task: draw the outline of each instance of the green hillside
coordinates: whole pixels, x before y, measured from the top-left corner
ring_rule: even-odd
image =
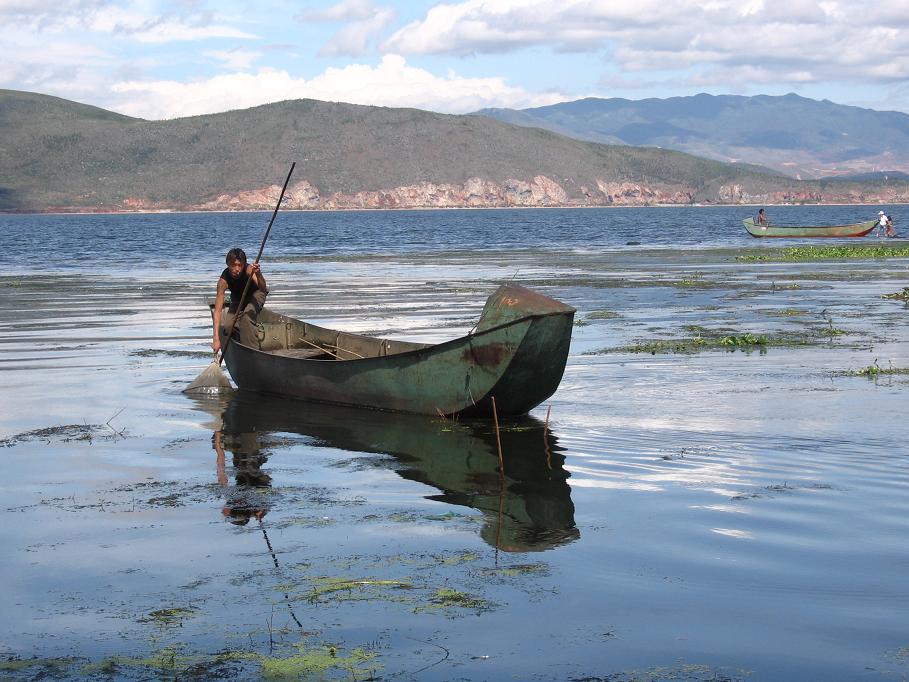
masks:
[[[295,182],[306,180],[323,195],[385,190],[425,183],[461,184],[473,177],[501,184],[510,180],[529,181],[541,175],[558,182],[568,195],[568,203],[582,203],[598,183],[636,183],[690,194],[695,201],[714,201],[719,187],[733,182],[757,192],[785,190],[792,182],[760,168],[722,163],[667,150],[598,144],[570,138],[545,130],[524,128],[483,117],[446,115],[411,109],[384,108],[306,100],[287,101],[244,110],[165,121],[147,121],[40,94],[0,90],[0,210],[44,210],[59,208],[118,209],[130,198],[169,208],[194,207],[217,196],[261,188],[279,182],[291,160],[299,162]]]

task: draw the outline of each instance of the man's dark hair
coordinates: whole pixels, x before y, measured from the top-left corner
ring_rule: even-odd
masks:
[[[236,260],[240,260],[243,264],[247,264],[247,257],[243,249],[239,248],[232,248],[227,252],[226,259],[226,264],[230,265],[232,261]]]

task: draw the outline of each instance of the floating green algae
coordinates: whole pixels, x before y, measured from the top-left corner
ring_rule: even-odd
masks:
[[[262,679],[273,680],[347,679],[373,679],[380,665],[374,661],[378,653],[360,648],[355,648],[345,654],[342,647],[330,644],[307,645],[306,643],[299,643],[295,646],[297,653],[286,657],[269,657],[258,655],[251,657],[260,663]]]
[[[339,644],[298,642],[290,646],[286,655],[266,655],[255,652],[230,651],[212,655],[180,655],[176,647],[168,646],[142,658],[120,656],[107,658],[95,663],[81,665],[79,675],[87,677],[100,675],[130,677],[128,670],[144,671],[160,679],[185,679],[190,678],[211,679],[221,677],[217,669],[231,663],[258,667],[258,676],[251,669],[244,672],[256,678],[271,680],[328,680],[332,679],[361,680],[373,679],[381,665],[374,660],[379,655],[375,652],[357,648],[347,651]],[[21,661],[35,667],[37,662]],[[72,665],[64,660],[59,665]],[[47,667],[47,662],[41,662],[41,666]]]
[[[634,670],[612,673],[599,677],[587,677],[586,679],[614,682],[743,682],[750,677],[751,673],[743,670],[733,670],[696,664],[682,664],[677,666],[659,666],[641,670]]]
[[[901,292],[896,292],[889,294],[882,295],[881,298],[891,300],[900,300],[909,302],[909,287],[904,287]]]
[[[757,350],[763,353],[771,347],[786,348],[805,347],[825,343],[830,339],[848,334],[846,330],[834,327],[828,318],[828,326],[812,326],[807,333],[787,333],[776,335],[748,332],[728,333],[729,329],[717,330],[710,330],[697,325],[687,325],[685,328],[692,336],[678,338],[645,340],[629,345],[602,348],[586,352],[585,355],[599,355],[612,353],[657,354],[692,354],[704,351],[718,350],[751,352]]]
[[[424,607],[419,607],[416,611],[438,610],[451,609],[464,609],[474,611],[478,613],[492,609],[493,604],[485,599],[457,590],[449,588],[438,588],[430,600],[430,604]]]
[[[208,351],[172,350],[170,349],[143,349],[130,352],[129,355],[132,357],[140,357],[144,358],[151,357],[181,357],[197,359],[200,358],[212,358],[212,353]]]
[[[808,314],[806,311],[790,308],[764,311],[763,314],[774,317],[795,317],[804,316]]]
[[[501,577],[515,578],[529,576],[542,576],[549,575],[551,570],[548,565],[541,563],[534,563],[530,564],[522,564],[503,567],[498,567],[484,570],[483,573],[487,575],[495,575]]]
[[[612,319],[619,318],[621,315],[617,312],[609,310],[597,310],[593,311],[586,316],[586,319],[591,320],[608,319]]]
[[[18,444],[31,441],[62,442],[84,441],[90,444],[95,440],[108,440],[117,439],[124,436],[123,431],[119,432],[109,425],[91,424],[69,424],[38,429],[18,434],[0,441],[0,447],[11,447]]]
[[[197,610],[190,607],[173,607],[152,611],[146,617],[140,618],[138,622],[143,623],[153,623],[163,627],[182,626],[183,622],[197,614]]]
[[[5,660],[0,660],[0,673],[8,673],[12,674],[32,671],[33,679],[53,679],[57,676],[63,674],[75,666],[84,666],[84,659],[70,657],[53,659],[33,658],[29,659],[13,658]]]
[[[312,603],[326,601],[328,596],[337,601],[355,601],[389,597],[381,594],[389,589],[402,590],[413,589],[413,584],[407,581],[383,579],[361,578],[349,579],[323,576],[308,579],[312,586],[306,593],[306,598]],[[283,591],[289,591],[288,586],[278,587]]]
[[[883,245],[863,246],[802,246],[777,249],[767,253],[736,256],[736,260],[747,262],[801,262],[823,260],[846,259],[873,259],[909,257],[909,246]]]
[[[888,367],[881,367],[876,361],[872,364],[858,370],[852,370],[835,373],[840,376],[863,376],[872,379],[884,376],[888,376],[909,375],[909,368],[893,367],[892,365]]]
[[[96,663],[87,664],[82,667],[80,672],[86,676],[98,673],[110,675],[116,675],[120,670],[129,669],[143,669],[156,671],[159,675],[166,674],[171,677],[188,668],[197,665],[205,660],[205,657],[182,654],[177,646],[167,646],[141,658],[118,656],[108,657]]]
[[[445,566],[451,566],[458,565],[479,560],[480,556],[474,552],[464,552],[451,556],[441,557],[439,560],[439,564]]]

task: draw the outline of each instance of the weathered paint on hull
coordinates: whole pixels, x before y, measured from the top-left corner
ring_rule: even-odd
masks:
[[[338,360],[292,358],[231,342],[224,360],[232,378],[239,388],[307,400],[393,411],[424,414],[465,414],[483,416],[492,414],[492,398],[495,397],[497,413],[503,415],[524,414],[554,393],[561,379],[567,359],[574,312],[573,308],[520,287],[508,286],[498,291],[525,293],[550,303],[549,308],[539,305],[540,314],[529,313],[499,293],[491,297],[475,333],[448,342],[380,356]],[[358,337],[387,346],[394,342]],[[483,322],[491,318],[502,323],[491,327]],[[494,300],[505,307],[490,311]]]
[[[760,226],[755,224],[753,218],[748,218],[743,221],[745,228],[752,237],[763,238],[838,238],[861,237],[870,233],[877,224],[878,220],[873,220],[855,224],[832,226]]]

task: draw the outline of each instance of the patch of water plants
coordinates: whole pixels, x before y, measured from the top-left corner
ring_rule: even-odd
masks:
[[[303,640],[275,648],[268,654],[250,651],[226,651],[215,654],[187,654],[182,645],[170,645],[157,650],[144,657],[114,656],[93,662],[83,658],[39,659],[12,659],[0,662],[0,674],[10,675],[12,679],[122,679],[128,680],[163,679],[217,679],[324,680],[335,679],[358,680],[376,679],[376,673],[383,667],[377,660],[379,653],[373,649],[359,648],[346,649],[342,644]]]
[[[909,287],[904,287],[901,292],[896,292],[888,294],[882,295],[881,298],[891,300],[900,300],[904,301],[909,302]]]
[[[807,311],[791,308],[762,311],[765,315],[773,317],[785,317],[783,318],[804,316],[808,314]]]
[[[894,367],[892,364],[888,367],[881,367],[876,360],[871,365],[857,370],[851,370],[835,373],[841,376],[863,376],[872,379],[887,376],[909,376],[909,368]]]
[[[125,437],[125,432],[118,431],[109,425],[87,424],[70,424],[38,429],[22,433],[0,440],[0,447],[10,447],[30,441],[57,442],[69,443],[75,441],[83,441],[90,444],[96,440],[114,440]]]
[[[847,259],[873,259],[909,257],[909,246],[899,245],[851,245],[847,246],[801,246],[778,249],[763,254],[750,254],[737,256],[736,260],[745,262],[768,261],[801,262],[824,260]]]
[[[764,354],[771,347],[798,347],[814,345],[825,337],[839,336],[848,333],[832,326],[815,329],[806,334],[783,334],[775,336],[750,332],[732,333],[710,330],[694,325],[685,328],[693,335],[680,338],[644,340],[634,344],[616,347],[599,349],[586,353],[592,355],[614,353],[657,354],[691,354],[703,351],[718,350],[751,352],[756,350]]]
[[[609,310],[597,310],[593,311],[586,316],[586,319],[591,320],[612,319],[619,318],[620,314],[617,312]]]

